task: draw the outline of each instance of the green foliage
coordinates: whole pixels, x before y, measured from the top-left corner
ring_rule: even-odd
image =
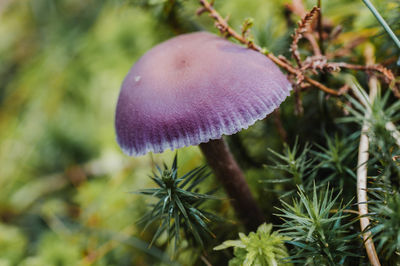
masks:
[[[288,144],[284,143],[283,151],[282,155],[270,149],[269,150],[273,156],[270,160],[274,163],[267,168],[275,169],[285,173],[285,178],[279,178],[263,180],[267,183],[280,183],[291,184],[292,187],[297,185],[302,187],[307,191],[312,189],[314,181],[318,180],[318,187],[324,186],[329,182],[334,184],[338,183],[342,186],[348,177],[355,180],[355,174],[350,166],[354,157],[355,145],[351,145],[359,133],[341,139],[337,134],[332,138],[325,134],[326,145],[314,143],[314,148],[307,142],[301,150],[297,137],[292,148]],[[283,196],[290,195],[297,190],[286,188],[287,192]]]
[[[275,165],[269,166],[275,169],[280,170],[288,173],[290,178],[286,179],[269,180],[268,182],[286,182],[290,181],[292,184],[299,185],[303,185],[308,181],[312,180],[313,176],[313,167],[314,159],[309,157],[310,146],[307,142],[301,152],[298,143],[298,138],[291,149],[285,142],[284,147],[283,154],[279,154],[271,149],[268,150],[275,156],[272,159]],[[305,179],[308,177],[308,180]]]
[[[400,192],[386,193],[382,193],[383,190],[379,191],[382,196],[376,202],[372,202],[371,207],[371,213],[370,217],[373,222],[370,230],[372,233],[377,244],[377,249],[380,255],[381,254],[389,261],[394,264],[400,263]]]
[[[43,265],[58,265],[63,266],[74,265],[78,264],[80,259],[79,248],[77,241],[72,237],[61,237],[54,234],[50,233],[43,236],[38,244],[37,256],[28,258],[24,262],[25,265],[36,265],[34,264]]]
[[[357,256],[351,252],[354,250],[351,241],[357,236],[349,234],[352,222],[347,221],[350,215],[344,213],[346,207],[339,201],[340,193],[334,197],[333,192],[328,186],[325,190],[321,190],[318,194],[315,185],[311,196],[308,196],[304,190],[299,187],[298,194],[298,198],[293,200],[292,204],[282,202],[284,208],[278,208],[281,212],[278,216],[282,218],[284,222],[280,231],[283,234],[291,238],[288,242],[292,247],[290,259],[293,263],[299,263],[302,265],[333,265],[344,264],[349,256]]]
[[[400,144],[399,135],[395,131],[399,129],[392,123],[400,120],[400,101],[390,102],[391,91],[387,91],[383,96],[378,88],[377,94],[372,103],[371,102],[368,95],[358,82],[352,81],[354,85],[354,91],[357,98],[351,97],[347,97],[351,105],[346,107],[351,116],[338,120],[344,122],[356,122],[361,126],[365,123],[371,129],[367,132],[370,142],[370,153],[372,157],[368,163],[375,169],[385,173],[379,176],[389,178],[393,175],[400,177],[400,166],[393,160],[394,156],[399,155],[400,151],[399,142]],[[399,181],[392,180],[394,186],[399,187]]]
[[[359,133],[357,132],[347,137],[339,137],[337,134],[332,138],[325,134],[326,145],[315,144],[316,150],[311,151],[318,163],[317,167],[320,173],[325,170],[325,175],[319,179],[319,186],[322,186],[328,183],[341,187],[345,187],[345,185],[349,184],[348,180],[353,180],[349,183],[354,185],[356,177],[354,170],[353,172],[355,157],[355,151],[357,147],[354,143],[357,143],[355,138],[359,137]]]
[[[370,218],[371,222],[370,226],[366,228],[366,231],[370,231],[377,246],[377,250],[381,256],[383,258],[391,265],[397,265],[400,261],[400,194],[398,184],[399,180],[399,176],[394,175],[392,171],[381,171],[378,176],[370,177],[371,186],[369,189],[370,199],[368,200],[370,212],[368,216]],[[395,158],[392,164],[398,164]]]
[[[177,246],[181,239],[180,233],[182,228],[184,236],[187,240],[192,240],[203,247],[204,242],[204,235],[210,235],[215,237],[206,223],[213,221],[221,220],[218,217],[202,209],[201,206],[206,200],[213,199],[217,199],[213,194],[215,190],[210,191],[204,194],[198,193],[198,187],[209,175],[206,170],[206,167],[195,168],[178,179],[177,154],[170,168],[164,164],[164,170],[157,166],[158,174],[154,173],[150,178],[157,184],[158,188],[140,190],[138,193],[145,195],[154,197],[158,199],[157,203],[152,205],[152,209],[140,221],[146,223],[145,228],[154,222],[159,224],[158,228],[150,245],[152,245],[160,236],[163,232],[167,232],[168,236],[168,241],[173,238],[175,239],[174,244],[174,251]]]
[[[320,152],[313,152],[318,159],[321,164],[320,168],[326,168],[331,170],[338,176],[352,170],[348,168],[343,168],[344,163],[346,158],[348,158],[354,150],[352,148],[354,147],[348,142],[351,140],[340,138],[337,134],[333,139],[326,135],[325,134],[326,143],[326,147],[321,145],[317,144],[316,145]]]
[[[14,226],[7,225],[0,223],[0,265],[13,265],[21,259],[24,254],[24,250],[27,243],[27,240],[25,236],[18,227]]]
[[[220,250],[232,247],[234,248],[234,257],[229,262],[229,266],[266,266],[287,265],[291,265],[284,260],[288,257],[287,249],[284,244],[285,241],[290,240],[290,237],[281,235],[277,232],[272,232],[272,224],[268,224],[264,223],[258,227],[257,232],[250,232],[248,236],[242,233],[239,233],[239,240],[229,240],[214,248],[214,250]]]

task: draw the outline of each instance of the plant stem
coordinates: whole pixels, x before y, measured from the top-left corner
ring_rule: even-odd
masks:
[[[251,231],[255,231],[259,225],[265,221],[261,210],[258,206],[253,196],[252,195],[248,185],[242,172],[223,139],[216,140],[211,140],[207,143],[201,143],[199,146],[201,150],[206,158],[208,163],[213,170],[216,177],[220,182],[228,195],[232,201],[232,204],[238,216],[243,222],[247,230]]]
[[[363,232],[364,243],[371,265],[376,266],[381,265],[377,256],[374,244],[371,237],[371,232],[364,232],[370,223],[369,217],[364,216],[368,214],[367,181],[367,162],[369,158],[368,150],[369,148],[369,139],[367,133],[369,130],[369,126],[365,122],[362,128],[362,133],[360,139],[358,154],[357,173],[357,191],[358,207],[359,211],[360,219],[361,232]]]
[[[323,54],[325,53],[323,45],[323,37],[322,20],[322,13],[321,4],[321,0],[318,0],[317,3],[317,5],[320,11],[318,15],[318,19],[317,23],[318,27],[319,45],[322,55]]]
[[[370,128],[366,121],[363,123],[358,152],[357,173],[357,196],[361,230],[363,236],[365,248],[370,261],[371,265],[376,266],[381,266],[379,259],[377,255],[370,231],[366,232],[364,231],[369,227],[370,221],[368,217],[367,218],[368,212],[368,203],[367,192],[367,163],[369,159],[369,139],[367,134]],[[372,105],[377,94],[378,81],[376,77],[372,76],[369,81],[370,92],[369,93],[369,100]],[[373,63],[373,49],[368,46],[365,52],[368,65],[369,64]],[[370,110],[367,109],[365,116],[365,120],[366,120],[371,116]]]
[[[378,21],[382,26],[395,43],[400,50],[400,41],[383,18],[373,5],[369,0],[363,0],[364,3],[370,10],[374,15]]]

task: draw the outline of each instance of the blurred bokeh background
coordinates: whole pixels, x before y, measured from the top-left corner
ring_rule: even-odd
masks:
[[[123,155],[115,140],[114,113],[121,82],[131,66],[145,51],[160,42],[181,33],[199,30],[216,31],[208,16],[196,17],[195,12],[198,7],[197,1],[137,0],[0,0],[0,266],[23,265],[151,265],[170,264],[168,255],[159,247],[146,247],[152,236],[151,229],[143,234],[135,223],[144,212],[146,199],[130,192],[153,186],[148,176],[156,164],[164,161],[169,164],[175,153],[170,151],[133,158]],[[215,6],[224,14],[230,14],[232,26],[238,28],[247,16],[256,19],[253,33],[257,43],[277,53],[288,54],[288,40],[294,25],[286,22],[285,1],[245,0],[218,0]],[[256,180],[268,177],[269,173],[256,167],[266,162],[267,148],[280,149],[281,143],[272,121],[261,122],[229,140],[247,173],[254,190],[263,199],[268,202],[265,190],[258,188]],[[345,29],[344,38],[353,31],[361,32],[368,38],[379,32],[373,17],[360,1],[323,1],[323,11],[333,24],[340,23]],[[179,150],[180,174],[205,163],[196,146]],[[234,218],[223,201],[214,208],[225,217]],[[289,131],[302,123],[302,119],[289,118],[283,122]],[[180,263],[186,266],[199,259],[188,251],[187,256],[181,256]],[[294,113],[290,98],[281,113],[284,118]],[[382,55],[394,52],[381,45]],[[228,236],[229,225],[219,231]],[[316,2],[308,1],[309,8]],[[376,41],[386,37],[379,35]],[[216,185],[210,180],[210,186]],[[289,136],[290,141],[296,136]]]

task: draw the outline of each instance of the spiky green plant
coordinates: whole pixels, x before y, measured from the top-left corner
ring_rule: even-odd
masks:
[[[274,164],[267,167],[281,171],[285,173],[287,177],[285,178],[278,178],[266,180],[263,182],[270,183],[281,183],[290,184],[292,188],[282,195],[282,197],[287,196],[295,192],[293,185],[305,186],[307,187],[311,184],[316,172],[314,167],[315,159],[310,156],[311,147],[307,142],[301,150],[298,143],[298,139],[297,137],[293,147],[289,147],[288,143],[284,143],[283,153],[281,154],[271,149],[268,150],[273,156],[271,159]]]
[[[293,239],[287,242],[292,246],[290,260],[291,262],[303,265],[334,265],[343,264],[349,256],[357,256],[350,251],[354,250],[352,241],[356,236],[350,233],[349,229],[352,223],[348,221],[350,214],[344,214],[346,206],[339,202],[340,193],[334,197],[333,192],[328,186],[317,194],[317,190],[314,184],[312,196],[308,196],[302,188],[298,187],[298,198],[293,199],[292,205],[282,201],[283,208],[277,208],[281,213],[276,215],[282,218],[284,222],[279,232]]]
[[[314,143],[315,149],[311,150],[311,154],[315,159],[317,163],[316,168],[317,176],[314,180],[318,184],[317,187],[324,187],[329,183],[334,188],[342,189],[343,193],[343,197],[353,197],[354,193],[354,188],[356,185],[356,176],[354,166],[356,160],[357,152],[356,152],[358,140],[360,133],[356,131],[356,132],[347,136],[339,136],[339,134],[335,134],[334,136],[330,136],[325,132],[325,143],[323,144]],[[312,185],[307,188],[312,189]]]
[[[369,138],[370,145],[369,152],[371,157],[368,163],[371,167],[370,168],[380,172],[380,177],[390,179],[394,186],[399,187],[400,185],[399,179],[400,175],[400,165],[395,163],[396,162],[392,159],[400,154],[400,137],[399,128],[393,124],[400,120],[400,101],[391,102],[391,93],[389,90],[383,95],[381,95],[381,90],[377,89],[377,94],[373,102],[370,102],[368,94],[360,85],[357,81],[353,80],[355,97],[348,96],[347,98],[351,105],[346,107],[351,115],[344,118],[338,119],[338,121],[347,122],[353,122],[358,123],[361,127],[365,122],[370,129],[367,133]]]
[[[372,232],[374,241],[376,241],[378,252],[394,265],[398,265],[400,262],[400,193],[396,192],[391,193],[379,193],[382,195],[377,201],[370,204],[371,208],[371,213],[370,217],[373,222],[371,225],[370,230]]]
[[[277,232],[272,232],[272,224],[267,224],[265,223],[259,226],[256,233],[250,232],[248,236],[242,233],[239,233],[239,240],[229,240],[214,248],[214,250],[220,250],[232,247],[234,248],[234,258],[229,261],[229,266],[262,266],[291,265],[284,260],[288,255],[284,242],[290,239],[289,237],[281,235]]]
[[[349,137],[341,138],[336,134],[333,138],[325,134],[326,146],[323,146],[319,144],[315,144],[315,147],[319,150],[312,150],[311,153],[315,155],[316,159],[319,163],[318,168],[328,170],[329,172],[328,176],[323,179],[324,183],[333,181],[337,178],[348,175],[355,178],[355,174],[353,170],[348,165],[349,159],[354,159],[354,153],[356,146],[351,144],[351,142],[354,142],[355,137],[359,136],[359,132],[357,132]]]
[[[398,190],[394,190],[389,179],[379,175],[374,177],[370,177],[371,183],[370,181],[371,186],[368,190],[370,195],[369,206],[370,211],[369,216],[371,223],[366,229],[366,230],[371,232],[378,252],[382,257],[392,265],[398,265],[400,262],[400,194]]]
[[[211,195],[217,190],[212,190],[204,194],[198,193],[198,186],[210,175],[207,171],[205,166],[193,169],[178,179],[177,155],[176,155],[170,168],[164,163],[164,170],[157,166],[158,174],[154,173],[150,178],[157,184],[158,188],[144,189],[139,191],[138,193],[145,195],[154,197],[158,199],[157,203],[151,205],[151,210],[142,218],[140,222],[145,223],[145,229],[152,223],[157,222],[158,226],[150,245],[152,245],[160,236],[163,232],[167,232],[168,236],[168,242],[174,237],[174,251],[181,239],[180,233],[183,232],[185,238],[188,240],[203,246],[205,236],[214,236],[207,224],[212,221],[220,221],[221,219],[215,215],[202,209],[200,206],[207,200],[212,199],[218,199]]]

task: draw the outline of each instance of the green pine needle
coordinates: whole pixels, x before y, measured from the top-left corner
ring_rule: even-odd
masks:
[[[372,104],[370,103],[367,92],[363,89],[357,81],[353,80],[355,97],[347,96],[347,100],[352,104],[345,107],[350,114],[350,116],[337,120],[341,122],[346,122],[357,123],[361,128],[364,123],[366,123],[370,129],[367,133],[369,138],[370,147],[369,149],[370,159],[368,163],[370,166],[367,168],[377,169],[381,172],[383,177],[389,177],[393,175],[397,176],[397,181],[393,183],[396,187],[400,187],[400,165],[396,164],[393,160],[394,157],[400,155],[400,149],[397,138],[392,130],[388,129],[388,124],[398,122],[400,119],[400,101],[397,100],[392,102],[390,89],[385,94],[381,95],[380,89]],[[397,132],[399,129],[397,126]]]
[[[350,243],[356,238],[356,234],[349,234],[351,225],[355,221],[348,221],[350,214],[344,214],[345,207],[339,200],[340,194],[333,196],[333,190],[328,187],[318,193],[315,184],[311,196],[307,195],[302,188],[298,187],[298,198],[293,199],[292,205],[283,201],[282,200],[283,208],[277,208],[281,213],[277,215],[282,218],[284,223],[280,232],[293,240],[287,242],[292,246],[290,260],[291,262],[303,265],[336,265],[343,264],[349,256],[358,256],[352,253],[354,243]]]
[[[400,192],[393,190],[390,180],[381,175],[376,177],[371,178],[372,187],[368,188],[369,194],[370,195],[369,206],[370,211],[369,216],[371,223],[369,227],[366,230],[371,232],[379,254],[392,264],[397,266],[400,262]]]
[[[326,145],[314,144],[316,148],[315,150],[311,150],[311,154],[315,156],[315,158],[318,163],[316,167],[320,172],[324,171],[324,175],[319,175],[319,186],[323,186],[329,183],[339,187],[343,187],[345,181],[352,180],[356,181],[356,175],[353,168],[357,146],[353,145],[359,136],[359,131],[349,136],[339,137],[336,133],[333,138],[325,134]]]
[[[207,225],[212,221],[222,221],[217,216],[200,208],[201,204],[210,199],[218,199],[213,194],[215,190],[210,191],[204,194],[198,193],[198,186],[210,175],[205,166],[193,169],[178,179],[177,155],[175,157],[172,166],[169,168],[165,163],[163,169],[157,166],[158,173],[154,173],[150,177],[158,187],[150,189],[144,189],[136,192],[140,194],[154,197],[158,199],[157,203],[152,205],[152,208],[139,222],[145,224],[144,230],[150,225],[154,223],[158,223],[158,228],[154,235],[150,245],[151,245],[161,236],[163,232],[167,232],[168,238],[168,242],[174,238],[174,252],[181,239],[180,233],[183,232],[185,238],[194,242],[203,247],[204,243],[204,236],[210,236],[215,237]]]
[[[391,261],[397,265],[400,261],[400,194],[399,192],[391,194],[387,194],[386,201],[378,204],[372,204],[374,205],[371,209],[373,213],[372,218],[375,222],[371,229],[372,234],[374,235],[373,237],[377,244],[377,249],[380,254],[384,255],[386,259]]]
[[[275,184],[278,183],[282,183],[286,184],[292,188],[290,189],[286,189],[281,196],[283,198],[292,194],[296,191],[294,185],[305,187],[310,187],[316,175],[316,162],[315,158],[311,157],[311,147],[307,142],[302,149],[299,146],[297,137],[293,147],[289,147],[285,142],[284,145],[283,153],[281,154],[271,149],[268,150],[273,156],[271,159],[274,165],[269,165],[266,167],[273,169],[284,172],[286,177],[265,180],[262,182]],[[274,191],[279,193],[279,191],[274,190]]]

